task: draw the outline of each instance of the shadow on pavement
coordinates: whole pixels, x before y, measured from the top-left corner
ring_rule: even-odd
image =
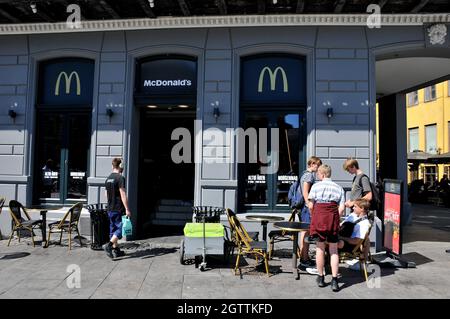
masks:
[[[26,257],[30,255],[30,253],[26,252],[14,252],[12,253],[5,254],[1,255],[0,253],[0,260],[8,260],[21,258]]]

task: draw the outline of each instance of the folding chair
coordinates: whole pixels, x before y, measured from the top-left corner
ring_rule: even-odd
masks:
[[[359,263],[361,272],[367,282],[368,281],[367,266],[367,262],[373,261],[370,252],[370,240],[369,236],[373,225],[372,222],[364,238],[359,241],[359,242],[351,252],[339,252],[339,259],[341,263],[346,260],[350,260],[357,259]]]
[[[228,232],[225,232],[225,236],[227,245],[227,256],[233,255],[234,253],[234,249],[239,246],[238,245],[239,240],[237,237],[233,221],[232,222],[232,217],[236,217],[236,214],[231,209],[227,208],[226,211],[227,217],[230,227],[225,226],[225,228],[229,228],[230,232],[230,234],[228,237]],[[259,236],[259,232],[247,232],[248,235],[252,240],[257,241]]]
[[[282,230],[273,230],[269,232],[269,240],[270,238],[269,247],[269,259],[272,259],[273,252],[274,248],[274,244],[278,242],[289,241],[293,241],[294,237],[293,233],[288,231]],[[291,215],[288,221],[290,222],[294,222],[295,221],[295,217],[298,212],[296,208],[292,209]],[[297,254],[300,259],[301,254],[299,246],[297,249]]]
[[[9,203],[9,208],[11,216],[13,223],[13,227],[7,246],[9,246],[15,232],[17,233],[19,244],[21,237],[21,231],[26,230],[30,231],[33,247],[35,247],[34,234],[34,230],[38,228],[40,229],[42,224],[41,220],[32,220],[26,210],[22,204],[15,200],[11,200]],[[27,219],[22,218],[22,212],[24,215]]]
[[[268,262],[267,245],[266,241],[255,241],[250,238],[248,233],[236,216],[231,216],[231,222],[235,230],[236,238],[238,241],[238,252],[235,269],[235,274],[237,274],[237,270],[241,267],[239,267],[240,256],[247,255],[254,255],[257,263],[258,263],[258,258],[259,256],[263,258],[266,272],[268,276],[270,276]]]
[[[78,227],[79,220],[83,206],[83,203],[77,203],[71,207],[60,221],[57,221],[49,224],[49,231],[48,235],[47,246],[48,246],[50,242],[50,238],[52,233],[60,233],[60,237],[59,244],[61,245],[62,238],[63,232],[67,232],[69,236],[69,250],[71,250],[72,236],[72,231],[76,231],[80,242],[80,246],[82,247],[82,243],[81,238]]]

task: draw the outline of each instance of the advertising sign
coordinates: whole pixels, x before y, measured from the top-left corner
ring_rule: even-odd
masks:
[[[38,100],[38,104],[42,106],[54,106],[58,107],[78,105],[91,106],[93,101],[94,65],[94,61],[82,58],[66,58],[62,59],[56,59],[43,62],[40,65],[39,95]]]
[[[153,57],[149,59],[144,59],[138,62],[137,79],[136,93],[143,95],[165,95],[190,94],[195,95],[197,91],[197,63],[195,59],[189,57],[175,56],[170,56],[166,57]]]
[[[384,210],[383,233],[383,245],[385,250],[396,255],[401,255],[402,251],[401,225],[402,209],[402,183],[398,180],[384,180]]]
[[[263,55],[247,57],[242,60],[241,77],[241,101],[245,103],[258,103],[263,102],[300,104],[301,105],[306,104],[306,65],[305,60],[302,56],[284,55],[277,54],[273,55]]]

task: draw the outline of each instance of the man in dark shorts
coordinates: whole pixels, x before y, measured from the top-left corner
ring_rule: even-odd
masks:
[[[316,181],[316,173],[319,167],[322,163],[319,157],[313,156],[308,159],[307,165],[307,170],[304,171],[300,179],[300,186],[299,190],[303,196],[304,200],[304,204],[299,215],[300,221],[304,223],[311,223],[310,211],[308,206],[309,202],[308,198],[310,190],[312,186]],[[309,242],[305,242],[305,237],[310,234],[307,232],[301,232],[299,237],[300,241],[301,256],[300,259],[300,266],[307,268],[310,267],[314,267],[315,263],[309,258]]]
[[[318,167],[317,176],[320,181],[312,186],[308,197],[309,201],[309,207],[311,214],[310,234],[317,238],[316,247],[316,262],[318,275],[317,280],[318,287],[325,287],[324,276],[325,252],[325,247],[328,242],[331,263],[332,273],[331,289],[335,292],[339,291],[338,279],[337,279],[339,264],[339,259],[337,246],[338,242],[339,223],[340,217],[344,212],[345,197],[343,188],[331,180],[331,167],[325,164]]]
[[[108,203],[108,215],[110,222],[110,242],[102,246],[109,258],[115,258],[123,256],[124,254],[120,249],[118,245],[118,240],[122,238],[122,217],[124,212],[129,219],[131,215],[128,204],[125,188],[125,179],[122,175],[123,167],[122,161],[119,157],[112,160],[112,172],[108,177],[105,183],[106,192]]]

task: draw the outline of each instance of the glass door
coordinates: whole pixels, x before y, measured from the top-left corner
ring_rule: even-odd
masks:
[[[241,208],[248,210],[281,211],[288,209],[288,192],[291,185],[298,178],[299,170],[305,167],[305,117],[302,111],[293,112],[288,110],[284,111],[279,111],[244,111],[243,116],[242,126],[247,133],[245,148],[245,163],[239,163],[239,170],[240,179],[239,187],[245,191],[240,192],[240,198]],[[279,137],[272,142],[272,129],[276,129]],[[259,128],[267,128],[267,137],[260,133]],[[250,139],[251,131],[256,132],[257,141]],[[265,144],[265,147],[261,147],[261,143]]]
[[[90,144],[91,120],[90,113],[84,112],[77,113],[40,111],[37,118],[37,136],[35,166],[35,176],[34,180],[35,190],[35,202],[42,203],[69,204],[76,201],[84,201],[87,197],[87,182]]]

